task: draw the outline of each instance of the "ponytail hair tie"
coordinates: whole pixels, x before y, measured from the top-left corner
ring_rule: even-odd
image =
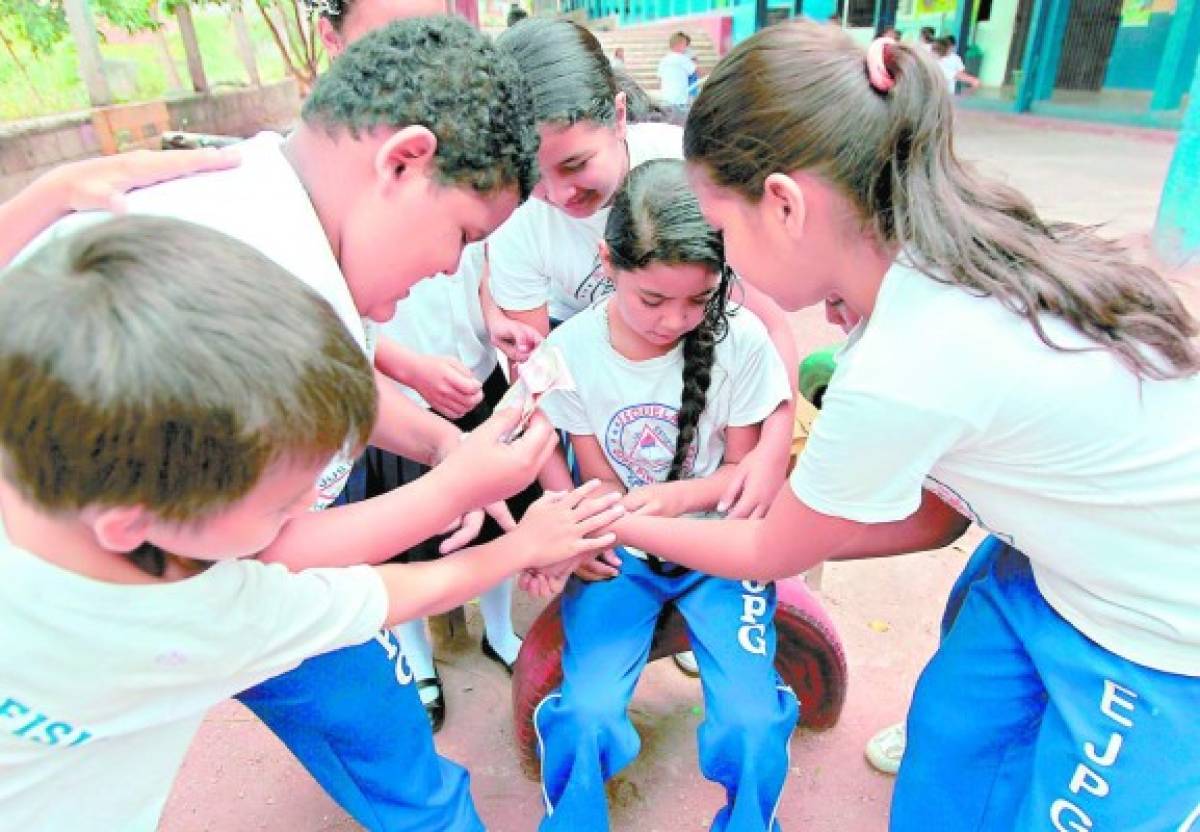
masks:
[[[870,84],[876,91],[886,94],[894,87],[896,82],[892,69],[896,63],[895,51],[897,47],[896,41],[889,37],[879,37],[872,41],[867,50],[866,59],[866,67]]]

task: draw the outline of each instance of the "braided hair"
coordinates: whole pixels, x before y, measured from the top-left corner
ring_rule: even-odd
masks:
[[[711,381],[716,344],[725,337],[728,327],[727,301],[732,273],[725,261],[722,237],[703,217],[699,204],[686,179],[684,163],[678,160],[661,159],[646,162],[633,169],[616,195],[606,226],[605,236],[613,268],[624,271],[635,271],[655,264],[682,265],[702,265],[720,274],[719,286],[710,299],[702,322],[684,337],[683,393],[678,419],[678,438],[667,481],[680,480],[692,450]]]

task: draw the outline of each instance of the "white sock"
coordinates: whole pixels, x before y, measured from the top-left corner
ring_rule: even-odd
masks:
[[[429,679],[435,676],[433,661],[432,646],[427,633],[425,619],[417,619],[394,626],[391,631],[398,641],[402,652],[417,680]],[[429,687],[419,692],[424,703],[436,695],[436,688]]]
[[[514,580],[509,577],[480,597],[480,608],[484,621],[487,638],[492,647],[503,658],[510,663],[515,661],[522,643],[521,639],[514,633],[511,614]]]

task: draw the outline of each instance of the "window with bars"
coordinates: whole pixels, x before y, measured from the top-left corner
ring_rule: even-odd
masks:
[[[873,27],[875,23],[876,0],[846,0],[845,26],[849,28],[866,27]]]

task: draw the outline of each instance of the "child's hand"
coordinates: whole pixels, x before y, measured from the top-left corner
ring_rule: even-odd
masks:
[[[623,502],[625,508],[630,513],[664,517],[676,517],[686,512],[686,508],[678,498],[681,494],[678,488],[672,487],[674,483],[655,483],[631,489],[625,496]]]
[[[410,369],[409,384],[439,413],[449,419],[458,419],[476,407],[483,400],[482,385],[464,365],[453,357],[423,356]]]
[[[473,510],[463,515],[441,532],[450,535],[439,546],[439,553],[448,554],[461,548],[475,539],[478,535],[482,527],[485,515],[483,510]]]
[[[621,559],[612,549],[603,552],[597,557],[586,560],[579,565],[573,574],[585,581],[596,581],[609,580],[618,576],[620,571]]]
[[[129,191],[192,174],[235,167],[240,163],[240,154],[236,148],[203,148],[194,150],[157,151],[141,150],[84,160],[60,166],[46,176],[53,178],[66,207],[73,211],[103,210],[119,213],[125,212],[125,196]]]
[[[515,364],[520,364],[527,360],[543,340],[541,334],[533,327],[502,314],[496,314],[489,317],[487,324],[491,344],[503,353]]]
[[[552,427],[543,414],[535,413],[528,426],[520,436],[510,442],[500,441],[516,428],[521,416],[519,409],[505,408],[495,413],[479,427],[464,437],[439,467],[452,469],[468,505],[488,505],[503,527],[505,518],[511,528],[511,518],[506,509],[490,506],[517,493],[533,481],[556,447],[557,438]]]
[[[781,453],[761,444],[752,451],[746,454],[737,465],[733,479],[723,494],[717,506],[718,511],[727,513],[727,517],[759,519],[767,513],[786,478],[790,448],[784,447]]]
[[[532,504],[512,534],[519,539],[526,566],[544,570],[549,574],[554,574],[553,565],[565,561],[599,553],[615,544],[615,535],[605,530],[625,513],[618,494],[611,491],[592,497],[600,483],[593,480],[570,492],[548,492]]]

